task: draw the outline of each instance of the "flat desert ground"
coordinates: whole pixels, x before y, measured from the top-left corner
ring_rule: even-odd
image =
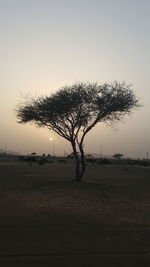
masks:
[[[150,167],[142,167],[118,165],[105,165],[92,164],[87,166],[86,172],[82,183],[78,183],[71,181],[74,177],[74,165],[70,163],[56,163],[41,165],[34,164],[30,165],[26,163],[0,163],[0,266],[61,266],[86,266],[90,267],[101,266],[130,267],[139,266],[143,267],[150,266]]]

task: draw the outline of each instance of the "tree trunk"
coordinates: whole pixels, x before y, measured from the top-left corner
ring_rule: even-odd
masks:
[[[80,182],[82,180],[85,170],[86,166],[85,163],[85,159],[83,146],[81,143],[79,146],[81,157],[81,167],[80,178]]]
[[[80,173],[80,160],[78,156],[77,149],[76,151],[76,146],[75,142],[72,142],[73,154],[74,154],[75,162],[75,179],[77,182],[81,182]]]

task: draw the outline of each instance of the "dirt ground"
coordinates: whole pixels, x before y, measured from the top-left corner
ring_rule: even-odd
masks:
[[[42,166],[36,164],[30,165],[21,163],[15,164],[4,163],[0,165],[0,266],[103,266],[129,266],[150,266],[150,168],[145,167],[123,166],[108,165],[104,166],[96,164],[88,165],[83,182],[80,184],[72,181],[74,174],[74,166],[69,163],[55,163]]]

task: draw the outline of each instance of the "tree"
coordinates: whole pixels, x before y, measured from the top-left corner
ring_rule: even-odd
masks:
[[[110,84],[106,83],[102,85],[98,85],[97,83],[76,83],[71,86],[65,86],[55,93],[49,96],[43,97],[26,99],[24,103],[20,104],[17,109],[17,114],[18,122],[21,123],[33,122],[40,127],[46,127],[50,130],[52,130],[65,139],[70,142],[72,147],[76,165],[76,173],[75,177],[76,181],[81,182],[85,169],[84,142],[86,136],[97,123],[111,121],[120,120],[124,114],[130,114],[133,109],[139,106],[138,100],[129,86],[124,83],[115,82]]]
[[[32,152],[31,155],[32,156],[36,156],[37,153],[36,152]]]
[[[123,156],[123,154],[119,153],[115,154],[112,156],[116,159],[120,160]]]

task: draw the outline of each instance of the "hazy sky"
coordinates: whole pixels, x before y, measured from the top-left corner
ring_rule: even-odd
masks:
[[[61,138],[46,129],[39,129],[34,126],[29,124],[23,125],[17,124],[14,110],[18,101],[19,103],[23,95],[30,95],[39,96],[45,94],[50,94],[66,84],[71,84],[77,81],[88,82],[97,82],[99,83],[116,81],[124,81],[132,84],[132,87],[144,106],[133,114],[131,117],[125,117],[124,122],[117,124],[113,128],[100,124],[90,133],[86,140],[85,152],[91,152],[100,153],[101,143],[103,149],[103,153],[109,155],[120,152],[127,156],[146,157],[146,152],[150,152],[150,110],[149,106],[150,92],[150,0],[0,0],[0,71],[1,75],[0,82],[0,148],[4,149],[7,143],[7,149],[25,153],[35,152],[40,153],[52,153],[52,147],[49,139],[51,136],[54,140],[55,154],[63,154],[64,150],[69,153],[71,149],[69,144]]]

